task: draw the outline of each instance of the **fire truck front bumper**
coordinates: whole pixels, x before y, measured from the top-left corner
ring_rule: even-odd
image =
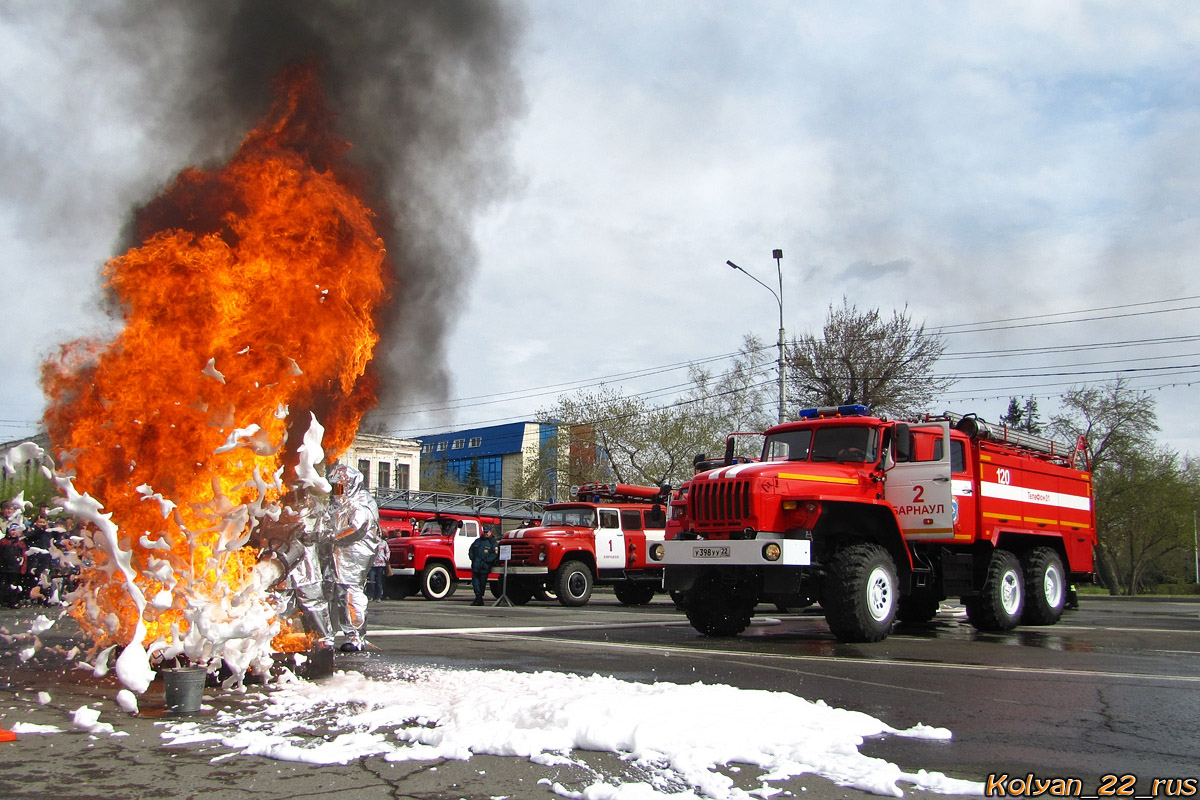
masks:
[[[506,572],[511,575],[546,575],[550,572],[547,566],[534,566],[510,565],[506,567],[501,565],[493,569],[499,574]]]
[[[652,547],[649,555],[651,564],[660,564],[667,567],[778,566],[812,566],[811,541],[806,539],[696,540],[668,540]]]
[[[392,573],[393,576],[411,577],[415,577],[416,573],[415,568],[393,568]]]

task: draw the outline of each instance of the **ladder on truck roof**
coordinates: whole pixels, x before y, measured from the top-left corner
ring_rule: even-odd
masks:
[[[388,509],[473,516],[491,516],[503,519],[539,519],[546,504],[540,501],[427,491],[411,490],[376,489],[373,493],[380,510]]]
[[[1076,469],[1085,470],[1089,469],[1085,437],[1079,436],[1074,448],[1048,438],[1015,429],[1003,424],[992,424],[981,419],[974,414],[957,414],[950,412],[945,412],[942,417],[947,420],[958,430],[974,438],[1018,447],[1048,456],[1054,460],[1059,460]]]

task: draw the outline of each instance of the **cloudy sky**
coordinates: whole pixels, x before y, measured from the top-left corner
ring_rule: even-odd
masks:
[[[513,167],[510,191],[479,205],[471,223],[475,262],[429,312],[453,322],[444,342],[445,396],[415,392],[380,409],[391,430],[406,435],[530,418],[562,392],[599,383],[668,401],[686,379],[686,364],[734,353],[747,332],[774,342],[779,309],[767,290],[725,266],[727,258],[774,285],[773,249],[782,248],[785,324],[790,334],[820,329],[830,303],[907,312],[948,338],[941,371],[961,377],[938,408],[998,418],[1011,395],[1036,397],[1045,417],[1068,387],[1126,377],[1157,404],[1163,444],[1200,455],[1200,426],[1195,410],[1200,374],[1200,283],[1193,261],[1200,239],[1199,7],[1190,2],[1120,3],[558,2],[538,0],[508,7],[520,24],[513,57],[525,99],[499,147]],[[97,304],[100,265],[114,253],[130,209],[190,162],[196,143],[163,133],[180,110],[177,42],[167,36],[151,47],[94,26],[79,4],[0,1],[0,168],[0,258],[5,300],[0,440],[33,432],[42,411],[37,365],[59,342],[108,328]]]

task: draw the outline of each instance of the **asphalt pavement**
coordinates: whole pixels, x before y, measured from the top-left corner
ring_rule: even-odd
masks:
[[[575,753],[582,765],[550,766],[515,757],[474,756],[467,760],[389,763],[380,758],[363,758],[344,765],[314,765],[241,755],[215,744],[170,745],[162,736],[165,726],[182,718],[166,712],[158,680],[142,697],[138,714],[122,713],[113,700],[121,686],[111,674],[103,677],[70,665],[64,654],[77,644],[74,623],[67,618],[39,637],[42,647],[32,659],[21,661],[20,651],[30,640],[20,638],[37,616],[54,608],[0,609],[0,631],[6,635],[0,655],[0,730],[32,725],[56,728],[59,733],[20,733],[14,741],[0,742],[0,797],[16,800],[118,800],[139,798],[259,798],[263,800],[291,800],[350,792],[355,800],[550,798],[584,790],[600,775],[618,774],[627,767],[612,753]],[[525,608],[488,607],[474,610],[459,598],[438,605],[438,614],[429,614],[430,604],[420,599],[381,603],[372,610],[376,626],[398,631],[460,626],[497,629],[529,623],[531,613],[542,626],[604,625],[606,621],[635,621],[638,615],[613,603],[604,606],[602,594],[592,608],[571,610],[554,605]],[[788,780],[781,795],[827,800],[875,797],[813,775]],[[396,636],[371,654],[336,654],[334,669],[372,672],[402,649]],[[237,707],[244,699],[237,693],[209,687],[199,717]],[[113,725],[113,731],[90,732],[72,725],[76,710],[85,706],[100,712],[99,722]],[[759,787],[750,770],[744,770],[743,787],[749,791]],[[669,603],[655,616],[669,626],[681,623],[668,617]],[[947,797],[910,791],[908,797]],[[473,666],[490,668],[486,654]]]

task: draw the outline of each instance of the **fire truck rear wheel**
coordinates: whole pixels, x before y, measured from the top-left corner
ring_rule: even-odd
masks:
[[[577,560],[568,560],[559,568],[556,581],[555,590],[559,601],[563,606],[574,607],[586,605],[590,598],[593,586],[593,576],[591,570],[584,562]]]
[[[448,568],[443,563],[434,563],[426,566],[421,575],[421,592],[427,600],[441,600],[451,597],[457,587],[457,581]]]
[[[1052,625],[1058,621],[1066,605],[1067,585],[1061,560],[1056,551],[1046,546],[1029,550],[1022,558],[1026,594],[1024,611],[1021,618],[1022,623],[1032,625]]]
[[[898,610],[898,580],[893,560],[885,548],[875,544],[859,544],[844,548],[833,556],[825,580],[821,601],[827,623],[836,637],[842,642],[870,642],[881,641],[889,635]]]
[[[979,596],[966,602],[968,619],[975,628],[985,631],[1006,631],[1015,628],[1021,618],[1025,604],[1025,582],[1020,562],[1012,552],[998,548],[992,554],[983,588]]]
[[[629,606],[645,605],[652,600],[656,592],[656,588],[653,584],[628,581],[614,584],[614,593],[617,599],[622,605]]]

